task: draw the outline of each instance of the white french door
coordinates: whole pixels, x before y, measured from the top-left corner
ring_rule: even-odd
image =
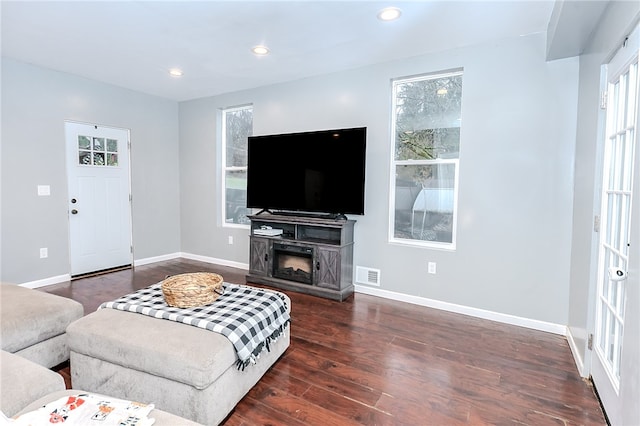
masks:
[[[632,218],[634,203],[634,167],[637,168],[637,151],[638,97],[639,92],[638,61],[639,32],[637,28],[607,67],[607,106],[605,130],[600,234],[598,268],[598,283],[596,301],[596,315],[594,352],[592,359],[591,375],[606,412],[612,425],[640,424],[640,412],[633,390],[637,376],[634,372],[637,359],[632,359],[640,337],[636,333],[638,329],[637,324],[627,324],[628,319],[637,319],[637,312],[640,307],[637,289],[628,287],[633,283],[637,286],[637,276],[630,282],[629,275],[630,268],[637,268],[638,261],[630,256],[638,255],[639,247],[633,245],[631,229],[634,224]]]
[[[69,197],[68,203],[70,238],[71,277],[88,273],[132,265],[132,247],[129,166],[129,130],[69,122],[65,123],[67,152],[68,191]]]

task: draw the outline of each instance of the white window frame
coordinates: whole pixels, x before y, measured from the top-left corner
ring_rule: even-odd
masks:
[[[417,76],[398,78],[392,80],[392,95],[390,147],[389,208],[388,241],[392,244],[452,251],[456,249],[457,238],[459,175],[459,146],[458,158],[452,159],[408,160],[396,160],[395,155],[396,146],[397,102],[397,87],[401,84],[409,82],[436,79],[465,74],[462,69],[452,71],[424,74]],[[404,165],[418,166],[423,165],[439,165],[454,164],[453,212],[452,217],[452,243],[395,237],[396,172],[396,167]]]
[[[246,109],[251,109],[253,115],[253,104],[245,104],[245,105],[223,108],[221,109],[220,132],[221,149],[220,160],[221,167],[220,190],[220,194],[221,205],[220,209],[222,226],[232,228],[250,228],[250,223],[243,224],[229,223],[226,221],[227,215],[227,207],[226,192],[227,184],[226,179],[228,171],[247,171],[248,166],[227,166],[227,123],[226,114]]]

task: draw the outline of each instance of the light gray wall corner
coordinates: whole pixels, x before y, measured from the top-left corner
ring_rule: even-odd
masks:
[[[611,1],[606,0],[574,1],[556,0],[547,30],[547,61],[580,55],[588,44],[596,27],[602,15]]]
[[[554,324],[567,324],[569,297],[569,270],[578,79],[578,58],[545,62],[545,34],[537,34],[407,59],[220,96],[180,103],[180,120],[182,251],[202,256],[248,263],[248,231],[221,228],[212,196],[215,192],[215,109],[250,103],[254,104],[254,135],[359,126],[368,127],[365,216],[356,216],[354,263],[382,270],[381,290]],[[456,252],[402,246],[388,243],[391,98],[391,79],[464,67],[458,244]],[[240,251],[226,243],[229,232],[241,234],[245,242]],[[429,260],[437,263],[437,275],[426,274]]]
[[[640,17],[640,2],[614,1],[609,4],[580,59],[578,106],[578,115],[575,156],[575,184],[573,200],[572,233],[570,267],[570,291],[568,328],[573,340],[574,357],[583,365],[582,375],[588,377],[591,353],[587,348],[587,337],[593,330],[595,310],[590,304],[595,296],[596,288],[598,234],[594,232],[594,215],[599,214],[601,177],[600,172],[602,146],[598,143],[604,116],[599,107],[600,97],[601,66],[609,61],[621,43]]]
[[[129,129],[132,142],[131,160],[133,207],[133,236],[135,257],[146,257],[179,251],[179,231],[178,118],[176,102],[135,92],[68,74],[46,69],[2,57],[2,126],[1,260],[0,280],[19,283],[33,282],[70,273],[68,234],[68,196],[65,157],[65,120],[84,122]],[[37,197],[36,187],[41,184],[51,185],[51,196]],[[48,247],[49,258],[39,259],[39,247]]]

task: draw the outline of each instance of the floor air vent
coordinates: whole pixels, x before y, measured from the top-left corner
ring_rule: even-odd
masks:
[[[356,269],[356,283],[376,286],[380,286],[380,270],[378,269],[369,268],[365,267],[357,266]]]

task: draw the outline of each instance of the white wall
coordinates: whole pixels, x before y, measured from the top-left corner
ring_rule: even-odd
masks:
[[[133,231],[134,253],[137,259],[174,253],[180,251],[179,218],[178,105],[174,102],[3,58],[2,63],[2,86],[1,231],[0,279],[4,282],[23,283],[69,274],[68,215],[64,121],[71,120],[129,129],[132,143],[131,159],[133,206]],[[51,185],[51,197],[37,197],[36,188],[40,184]],[[49,258],[39,259],[39,247],[49,248]]]
[[[545,63],[545,35],[538,34],[293,82],[180,103],[181,220],[182,251],[206,257],[221,258],[248,263],[248,231],[221,227],[214,195],[217,190],[216,114],[219,108],[250,103],[254,104],[254,134],[302,131],[341,127],[368,126],[365,216],[356,216],[355,264],[382,269],[381,290],[563,325],[568,321],[570,256],[574,154],[577,106],[578,58]],[[392,245],[387,242],[388,226],[391,78],[464,67],[458,242],[456,252]],[[427,275],[427,261],[437,262],[437,275]],[[227,236],[235,236],[236,245],[227,245]]]
[[[217,114],[220,107],[254,103],[254,133],[261,134],[356,126],[368,126],[366,215],[357,217],[355,264],[382,269],[382,290],[557,324],[568,323],[571,222],[578,60],[571,59],[546,63],[543,33],[288,83],[177,104],[173,102],[8,60],[2,63],[2,280],[24,282],[68,273],[67,203],[64,161],[64,119],[69,119],[131,129],[134,208],[134,242],[137,259],[182,252],[239,264],[248,264],[248,232],[244,229],[221,228],[217,202]],[[453,252],[393,245],[387,242],[391,78],[464,67],[463,119],[461,153],[458,248]],[[36,184],[51,184],[52,197],[44,199],[35,195]],[[438,275],[429,275],[426,271],[427,261],[438,262]],[[38,258],[38,247],[49,247],[50,257],[44,260]],[[234,245],[227,244],[229,235],[234,236]]]

